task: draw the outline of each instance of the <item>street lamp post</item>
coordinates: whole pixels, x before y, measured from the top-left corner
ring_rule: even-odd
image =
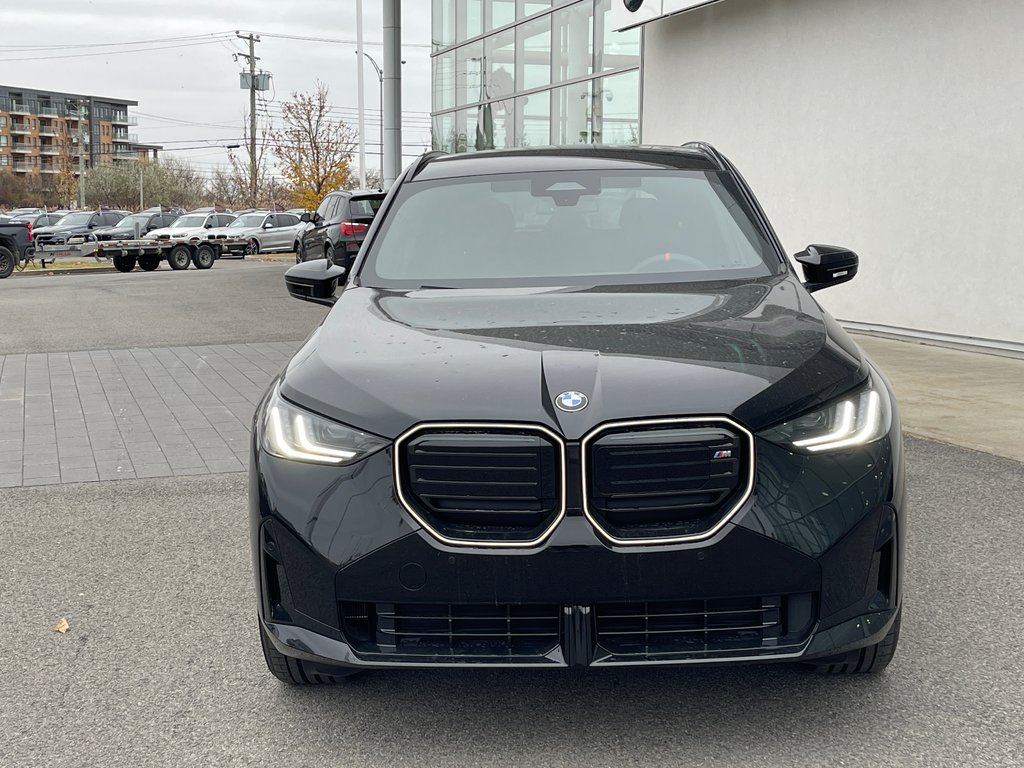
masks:
[[[383,129],[383,85],[384,77],[382,68],[369,53],[364,51],[363,54],[371,63],[379,79],[379,116],[381,128],[380,137],[380,151],[379,155],[380,159],[379,171],[383,179],[383,156],[384,152]],[[357,56],[360,51],[355,51]]]

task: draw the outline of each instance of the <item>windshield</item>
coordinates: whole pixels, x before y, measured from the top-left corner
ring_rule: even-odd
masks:
[[[83,211],[68,214],[61,218],[56,226],[80,226],[89,224],[92,220],[93,216],[93,212]]]
[[[198,228],[203,226],[206,219],[206,215],[188,215],[179,217],[170,226],[175,228],[182,227]]]
[[[229,224],[229,228],[246,228],[259,227],[262,225],[265,215],[263,214],[247,214],[239,217]]]
[[[446,181],[413,182],[403,186],[371,248],[359,276],[364,285],[395,288],[626,284],[737,279],[766,276],[779,269],[780,261],[729,187],[729,179],[712,172],[650,170],[646,171],[570,171],[460,178]]]

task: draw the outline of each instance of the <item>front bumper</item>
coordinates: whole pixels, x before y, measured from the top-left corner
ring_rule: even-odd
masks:
[[[463,666],[555,667],[785,661],[830,656],[879,642],[893,624],[901,602],[904,533],[902,460],[900,440],[888,438],[856,451],[828,456],[799,456],[759,440],[756,489],[739,513],[710,540],[667,546],[620,546],[605,542],[578,510],[570,510],[553,535],[537,548],[515,551],[444,545],[419,526],[396,501],[390,452],[385,450],[349,468],[328,468],[282,461],[254,449],[250,476],[253,555],[264,631],[280,652],[320,665],[360,668]]]

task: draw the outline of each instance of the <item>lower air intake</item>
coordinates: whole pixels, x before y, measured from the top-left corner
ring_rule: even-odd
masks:
[[[602,604],[595,607],[597,647],[596,663],[617,663],[770,656],[797,653],[810,635],[815,614],[815,597],[811,593],[782,596],[768,596],[640,603]]]

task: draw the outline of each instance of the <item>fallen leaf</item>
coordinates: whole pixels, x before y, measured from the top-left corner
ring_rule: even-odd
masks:
[[[54,631],[63,634],[67,632],[70,628],[70,625],[65,617],[61,617],[54,627]]]

